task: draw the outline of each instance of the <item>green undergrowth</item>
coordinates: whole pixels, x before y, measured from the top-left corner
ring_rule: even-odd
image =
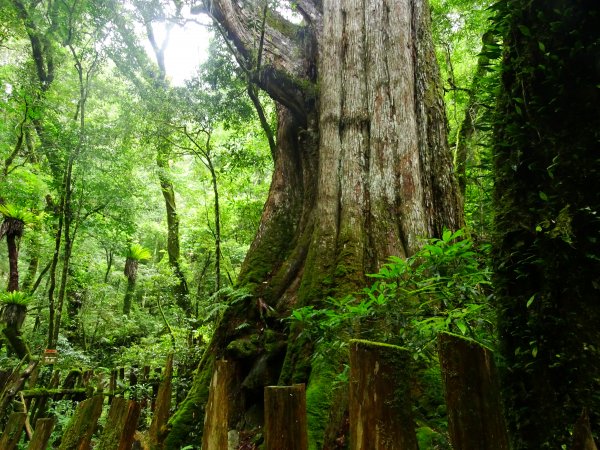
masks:
[[[465,231],[460,230],[456,232],[444,231],[442,238],[425,240],[421,250],[406,260],[393,256],[377,273],[369,275],[373,284],[354,294],[339,298],[330,297],[323,308],[308,306],[294,310],[290,319],[300,339],[308,339],[315,343],[311,375],[307,390],[307,405],[311,446],[319,445],[327,417],[331,388],[336,383],[347,383],[348,343],[351,337],[402,346],[414,360],[414,377],[411,390],[417,424],[417,432],[421,448],[447,448],[446,428],[447,424],[437,352],[437,335],[444,331],[467,337],[493,349],[496,345],[494,334],[494,317],[491,301],[491,274],[488,263],[488,246],[474,244]]]

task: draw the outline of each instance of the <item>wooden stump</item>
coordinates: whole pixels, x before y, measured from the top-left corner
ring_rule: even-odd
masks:
[[[472,340],[448,333],[442,333],[438,336],[439,354],[448,413],[449,432],[453,448],[460,450],[509,450],[507,431],[502,410],[498,375],[491,351]]]
[[[597,450],[597,447],[594,441],[592,433],[587,409],[584,409],[580,417],[575,424],[573,432],[573,444],[570,450]]]
[[[410,386],[410,371],[411,355],[407,350],[396,346],[359,340],[350,340],[350,374],[349,397],[350,423],[350,450],[418,450],[418,445],[411,411]]]
[[[137,426],[141,409],[139,403],[119,397],[115,397],[112,402],[104,431],[96,448],[98,450],[130,450],[133,444],[134,436]]]
[[[90,442],[97,425],[97,421],[100,416],[102,411],[103,399],[103,395],[97,395],[92,398],[80,403],[77,408],[63,435],[59,450],[86,450],[90,448]]]
[[[265,386],[264,397],[265,423],[264,427],[265,439],[265,450],[307,450],[308,444],[305,384],[298,384],[291,386]]]
[[[49,440],[55,424],[55,418],[44,418],[38,420],[35,425],[35,430],[32,438],[28,446],[28,450],[47,450],[48,439]]]
[[[229,448],[229,439],[230,411],[236,387],[236,371],[234,363],[226,360],[222,360],[216,362],[209,390],[209,396],[206,408],[203,436],[202,449],[207,450],[219,450]]]
[[[149,432],[150,443],[151,449],[161,449],[165,436],[165,427],[168,421],[171,404],[172,390],[173,355],[169,353],[163,378],[159,385],[154,412]]]
[[[15,412],[10,415],[7,424],[0,438],[0,449],[5,450],[12,450],[16,448],[21,436],[27,415],[26,413],[20,412]]]

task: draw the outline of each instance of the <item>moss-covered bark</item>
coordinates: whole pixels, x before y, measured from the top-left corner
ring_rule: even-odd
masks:
[[[504,378],[509,427],[513,434],[513,449],[553,449],[569,446],[571,426],[584,407],[590,407],[592,428],[600,431],[600,381],[597,375],[600,371],[600,309],[598,305],[600,262],[598,239],[600,235],[600,157],[600,98],[598,62],[600,58],[600,5],[597,1],[512,0],[500,3],[498,25],[503,29],[505,48],[502,76],[502,86],[495,135],[495,202],[496,211],[495,280],[502,354],[506,363]]]

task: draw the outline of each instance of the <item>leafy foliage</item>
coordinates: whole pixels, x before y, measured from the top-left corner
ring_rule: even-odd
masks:
[[[150,250],[137,243],[133,243],[129,248],[127,254],[127,258],[140,262],[150,260],[152,256],[152,254]]]
[[[428,240],[420,251],[406,260],[394,257],[375,274],[370,275],[376,282],[358,294],[340,299],[328,298],[329,308],[317,309],[313,306],[304,307],[293,311],[292,318],[320,340],[331,340],[340,335],[340,331],[351,329],[353,335],[377,336],[387,342],[400,344],[411,349],[416,358],[422,355],[430,358],[434,350],[431,345],[440,331],[445,330],[465,335],[489,346],[494,346],[493,312],[490,300],[491,292],[490,285],[491,273],[487,263],[488,247],[475,248],[473,242],[465,236],[463,230],[453,233],[446,231],[441,239]]]
[[[31,302],[32,298],[29,294],[19,291],[13,291],[11,292],[5,292],[0,295],[0,302],[7,305],[14,305],[27,306]]]

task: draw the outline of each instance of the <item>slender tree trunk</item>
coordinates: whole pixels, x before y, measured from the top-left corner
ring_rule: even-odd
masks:
[[[161,189],[165,202],[167,221],[167,251],[169,260],[169,264],[178,280],[174,292],[177,304],[183,309],[188,316],[191,314],[191,305],[189,299],[189,290],[183,273],[180,266],[179,222],[179,217],[177,213],[174,188],[169,175],[170,168],[168,160],[170,152],[170,146],[165,142],[158,144],[157,163]]]
[[[112,249],[105,249],[106,255],[107,267],[104,278],[104,283],[108,283],[109,277],[112,267],[113,261],[113,257],[114,255]]]
[[[123,307],[123,314],[128,316],[130,314],[132,305],[135,288],[136,280],[132,277],[128,277],[127,287],[126,290]]]
[[[31,249],[32,254],[31,254],[28,267],[27,272],[22,284],[22,291],[30,291],[35,280],[39,265],[39,254],[40,256],[39,247],[39,243],[36,238],[36,241]]]
[[[52,338],[50,348],[55,348],[57,342],[61,324],[62,314],[68,279],[69,267],[73,246],[73,242],[71,230],[72,220],[72,206],[71,202],[72,192],[72,180],[73,160],[70,156],[66,173],[66,177],[65,190],[66,188],[63,216],[64,218],[64,240],[63,263],[57,301],[55,308],[55,317]]]
[[[56,322],[55,295],[56,286],[56,271],[59,261],[62,242],[62,237],[64,217],[63,211],[65,194],[61,195],[61,205],[58,220],[58,224],[55,231],[55,246],[53,256],[50,267],[49,282],[48,294],[49,302],[49,313],[48,336],[48,340],[47,345],[49,349],[54,349],[53,343],[54,341],[54,329],[58,326]]]
[[[221,288],[221,231],[220,210],[218,184],[216,173],[209,154],[207,160],[207,166],[210,171],[214,197],[214,203],[215,239],[215,292],[219,292]]]
[[[8,292],[19,291],[19,283],[18,260],[18,252],[17,237],[13,234],[7,233],[6,237],[8,250],[9,268],[9,279],[7,289]]]
[[[301,30],[279,26],[285,19],[272,12],[267,15],[264,59],[254,79],[277,101],[278,123],[274,175],[257,234],[242,267],[237,284],[251,289],[253,300],[232,304],[219,322],[188,398],[171,421],[172,432],[167,443],[174,448],[182,444],[185,431],[203,414],[197,409],[205,400],[214,360],[222,357],[240,362],[244,372],[239,392],[246,410],[259,402],[265,384],[289,384],[307,382],[307,411],[309,419],[309,445],[320,446],[331,403],[330,393],[339,360],[311,367],[311,345],[296,338],[284,325],[292,309],[305,305],[322,306],[329,295],[342,296],[361,288],[366,282],[366,273],[374,273],[392,255],[407,257],[419,249],[423,237],[440,236],[444,228],[455,230],[462,225],[462,207],[446,137],[446,125],[441,86],[429,29],[429,8],[424,1],[336,0],[315,1],[307,0],[294,2],[308,24]],[[256,52],[252,45],[260,40],[251,24],[260,23],[262,8],[241,7],[234,0],[212,0],[208,12],[223,27],[248,67],[256,67],[252,60]]]

